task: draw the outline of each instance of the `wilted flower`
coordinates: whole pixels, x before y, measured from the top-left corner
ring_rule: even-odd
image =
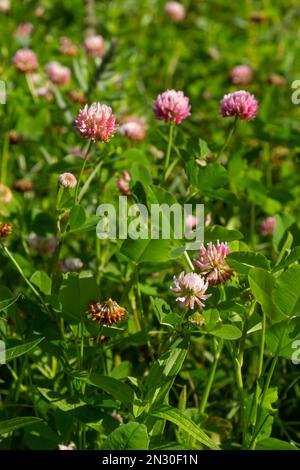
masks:
[[[253,94],[251,94],[248,92],[242,90],[238,91],[224,95],[223,99],[221,100],[220,107],[221,116],[226,117],[236,116],[242,120],[251,120],[255,118],[257,114],[258,110],[258,103]]]
[[[201,270],[201,273],[210,284],[218,284],[226,282],[232,275],[233,271],[230,267],[225,260],[230,251],[226,243],[220,243],[218,240],[215,246],[211,241],[207,245],[207,249],[203,244],[200,248],[199,255],[197,259],[193,261],[195,266]]]
[[[177,124],[180,124],[182,120],[186,118],[191,114],[190,111],[191,107],[189,103],[189,98],[185,96],[182,91],[177,91],[173,89],[171,90],[167,90],[158,96],[155,103],[154,107],[154,111],[157,119],[165,121],[165,122],[172,121]]]
[[[126,317],[127,311],[125,308],[120,306],[117,302],[112,300],[111,298],[106,301],[98,302],[94,302],[89,305],[87,312],[92,314],[92,320],[101,323],[109,325],[120,322]]]
[[[261,12],[252,12],[250,18],[252,22],[256,23],[260,23],[264,22],[268,19],[265,13]]]
[[[129,116],[124,119],[122,124],[119,129],[120,134],[124,136],[126,136],[132,139],[133,140],[142,140],[145,138],[146,130],[146,124],[144,119],[138,116]]]
[[[233,84],[237,84],[242,85],[251,83],[251,82],[253,78],[253,73],[251,67],[247,65],[241,64],[243,65],[238,65],[234,67],[233,68],[230,72],[230,76]]]
[[[36,55],[31,49],[19,49],[16,53],[13,59],[13,62],[17,69],[24,73],[29,73],[34,71],[38,67],[38,63]]]
[[[79,271],[83,266],[83,265],[82,261],[78,258],[67,258],[60,262],[59,266],[61,271],[65,273],[70,272]]]
[[[60,40],[60,51],[63,55],[72,57],[77,55],[78,51],[78,49],[76,45],[72,43],[70,39],[67,37],[61,37]]]
[[[19,192],[22,193],[24,193],[32,191],[33,187],[32,181],[31,180],[23,179],[19,179],[21,180],[17,180],[14,184],[14,189]]]
[[[33,27],[32,23],[28,22],[24,22],[19,24],[14,34],[15,36],[22,37],[30,37],[33,31]]]
[[[71,173],[66,172],[66,173],[61,174],[59,177],[59,182],[63,187],[68,188],[74,188],[77,184],[77,180],[75,176]]]
[[[171,19],[177,22],[178,22],[182,21],[185,17],[186,16],[186,12],[184,6],[178,2],[174,1],[170,1],[165,4],[165,10]]]
[[[6,238],[12,234],[13,228],[11,224],[7,223],[0,223],[0,239],[2,239]]]
[[[0,0],[0,12],[6,13],[7,12],[10,10],[10,0]]]
[[[71,443],[67,445],[59,444],[58,447],[59,450],[67,450],[65,451],[71,450],[75,450],[76,448],[74,443],[72,441]]]
[[[128,197],[132,195],[132,193],[130,189],[129,183],[131,179],[131,178],[130,174],[125,170],[122,174],[122,178],[117,179],[116,182],[117,185],[120,191],[123,195],[128,196]]]
[[[89,106],[87,105],[80,111],[75,119],[75,124],[78,130],[82,137],[96,141],[107,142],[113,136],[116,129],[116,116],[112,113],[112,109],[108,106],[104,104],[98,103],[94,103]]]
[[[9,132],[9,140],[12,145],[18,144],[22,139],[22,136],[17,130],[13,129]]]
[[[83,91],[79,89],[74,89],[76,90],[71,90],[68,94],[69,97],[71,101],[77,104],[83,105],[86,104],[87,100],[86,96],[85,96]]]
[[[11,201],[13,197],[12,191],[11,191],[9,187],[1,183],[0,184],[0,203],[2,203],[4,205],[8,205]]]
[[[69,68],[61,65],[57,62],[53,61],[46,65],[46,71],[49,78],[53,83],[60,85],[68,85],[71,80],[71,72]]]
[[[272,73],[268,78],[268,83],[272,85],[279,86],[284,86],[286,83],[286,79],[281,75],[274,73]]]
[[[210,298],[210,294],[205,294],[208,287],[208,282],[200,275],[196,273],[191,272],[186,274],[182,271],[178,277],[174,276],[173,281],[174,286],[171,287],[172,292],[180,295],[176,300],[181,308],[187,307],[191,309],[194,309],[196,303],[199,307],[204,308],[205,304],[201,301]]]
[[[270,216],[263,221],[260,226],[260,232],[262,236],[274,235],[273,234],[275,229],[276,223],[276,219],[274,216]]]
[[[27,241],[30,248],[32,252],[37,254],[51,256],[54,252],[56,248],[58,242],[56,238],[52,235],[46,236],[45,237],[39,236],[35,234],[32,234],[28,236]]]
[[[102,36],[98,35],[93,35],[95,36],[90,36],[85,39],[84,44],[85,49],[88,55],[92,57],[100,57],[104,55],[105,49],[104,40]]]

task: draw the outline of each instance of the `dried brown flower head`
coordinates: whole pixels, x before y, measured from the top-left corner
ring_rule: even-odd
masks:
[[[33,187],[32,181],[24,179],[19,179],[21,180],[17,180],[14,184],[14,189],[19,192],[24,193],[32,191]]]
[[[12,231],[12,225],[8,223],[0,223],[0,239],[2,239],[6,238],[11,235]]]
[[[92,320],[101,323],[105,324],[110,325],[121,322],[125,317],[128,311],[123,307],[122,307],[116,302],[109,298],[107,301],[98,302],[94,302],[89,305],[87,312],[92,314]]]

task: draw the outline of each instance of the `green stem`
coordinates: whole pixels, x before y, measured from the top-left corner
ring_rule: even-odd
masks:
[[[217,366],[221,353],[223,346],[223,340],[220,340],[218,346],[215,339],[215,355],[214,360],[209,376],[200,405],[200,413],[204,413],[207,405],[208,400],[212,386],[215,376]]]
[[[75,205],[78,201],[78,193],[80,186],[80,182],[81,184],[82,177],[85,167],[89,153],[92,144],[92,140],[89,140],[89,141],[86,152],[84,158],[83,164],[81,170],[76,187],[75,192]]]
[[[225,151],[229,145],[236,129],[237,124],[238,120],[238,117],[236,116],[231,127],[226,140],[222,148],[217,157],[217,161]]]
[[[193,271],[195,270],[195,268],[186,250],[184,252],[184,256],[188,264],[190,269]]]
[[[265,344],[266,328],[266,316],[263,310],[262,315],[262,330],[260,348],[259,362],[258,371],[258,380],[261,376],[263,368],[264,348]]]
[[[25,74],[26,81],[31,95],[34,102],[35,103],[37,102],[37,98],[34,87],[32,80],[31,74]]]
[[[166,181],[167,177],[168,170],[171,152],[173,141],[173,135],[174,127],[175,127],[173,122],[172,121],[169,127],[169,134],[167,151],[165,159],[164,172],[164,181]]]
[[[6,246],[1,243],[1,246],[3,250],[15,266],[18,271],[23,279],[30,288],[35,295],[39,300],[48,313],[49,313],[48,307],[47,306],[39,293],[32,284],[27,278],[22,269],[17,262]]]

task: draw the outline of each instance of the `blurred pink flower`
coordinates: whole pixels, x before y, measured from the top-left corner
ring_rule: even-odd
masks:
[[[253,73],[251,67],[247,65],[241,64],[243,65],[238,65],[232,68],[230,72],[230,76],[233,84],[237,84],[242,85],[251,83],[251,82],[253,78]]]
[[[32,72],[37,69],[38,65],[38,63],[36,55],[31,49],[19,49],[13,58],[13,62],[17,69],[24,73],[28,73]]]
[[[65,66],[62,66],[60,63],[53,61],[46,65],[46,71],[49,78],[52,82],[58,85],[67,85],[70,83],[71,79],[71,72],[69,68]]]
[[[76,45],[72,43],[70,39],[69,38],[64,36],[60,38],[60,51],[63,55],[70,56],[76,56],[78,52],[78,49]]]
[[[181,3],[174,1],[170,1],[165,4],[165,10],[169,17],[176,22],[178,22],[183,21],[186,15],[186,11],[184,7]]]
[[[80,133],[82,137],[95,141],[108,142],[113,135],[116,129],[116,116],[112,114],[112,110],[108,105],[98,103],[94,103],[89,106],[87,105],[80,111],[75,119],[75,124],[79,133]]]
[[[205,220],[205,227],[209,226],[211,224],[212,220],[212,215],[209,211],[209,213],[207,213]]]
[[[70,154],[77,157],[84,158],[85,156],[85,151],[81,150],[80,147],[74,147],[70,149]]]
[[[129,116],[124,119],[122,124],[119,129],[120,134],[124,136],[126,136],[132,139],[133,140],[142,140],[145,138],[146,130],[146,124],[144,119],[138,116],[132,115],[134,116]]]
[[[10,0],[0,0],[0,12],[7,13],[10,9]]]
[[[208,287],[208,284],[202,276],[192,272],[186,274],[182,271],[178,277],[174,276],[173,281],[174,286],[171,287],[172,292],[180,295],[176,300],[181,308],[187,307],[194,310],[195,302],[201,308],[205,307],[205,304],[201,301],[210,298],[210,294],[205,294]]]
[[[33,27],[32,23],[28,22],[23,22],[18,25],[15,31],[14,35],[17,36],[27,37],[31,36],[33,31]]]
[[[129,173],[125,170],[122,174],[122,178],[116,180],[116,183],[121,193],[122,194],[129,197],[130,195],[131,197],[132,193],[130,189],[129,183],[131,179],[131,177]]]
[[[41,17],[43,16],[45,12],[45,8],[41,6],[38,6],[35,10],[35,14],[37,17]]]
[[[77,183],[77,180],[75,176],[71,173],[65,172],[59,176],[59,182],[63,187],[68,188],[72,188],[76,187]]]
[[[226,94],[221,101],[220,106],[220,111],[222,116],[225,117],[237,116],[240,120],[251,120],[255,118],[257,114],[258,110],[258,103],[253,94],[242,90],[227,94]]]
[[[70,272],[79,271],[83,266],[83,265],[82,261],[78,258],[67,258],[65,259],[59,263],[59,267],[61,271],[65,273]]]
[[[188,214],[185,220],[186,229],[187,228],[193,229],[198,223],[198,218],[195,216],[191,214]]]
[[[42,255],[52,256],[56,248],[58,242],[56,238],[52,235],[47,236],[45,237],[39,236],[35,234],[31,234],[33,235],[28,236],[27,240],[30,250],[34,253],[36,253]]]
[[[105,49],[104,41],[103,37],[99,35],[94,35],[96,36],[90,36],[85,39],[84,44],[85,49],[88,55],[92,57],[100,57],[104,55]]]
[[[274,235],[273,234],[275,229],[276,223],[276,219],[274,216],[270,216],[263,221],[260,226],[260,232],[262,236]]]
[[[203,244],[200,248],[199,255],[197,259],[193,261],[194,265],[201,270],[201,273],[210,284],[218,284],[226,282],[232,275],[233,271],[230,267],[225,260],[230,251],[226,243],[220,243],[218,240],[215,246],[211,241],[207,245],[207,249]]]
[[[180,124],[182,120],[186,118],[191,114],[190,111],[191,107],[189,103],[189,98],[185,96],[182,91],[177,91],[173,89],[171,90],[167,90],[158,96],[155,103],[154,107],[154,111],[157,119],[165,121],[165,122],[172,121],[177,124]]]

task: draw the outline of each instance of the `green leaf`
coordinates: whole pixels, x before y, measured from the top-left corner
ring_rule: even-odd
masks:
[[[102,446],[102,450],[116,450],[120,451],[127,450],[148,450],[149,444],[149,439],[146,426],[142,424],[135,422],[130,422],[120,426],[111,433]]]
[[[135,240],[128,238],[122,244],[121,249],[121,253],[126,256],[133,261],[137,263],[147,262],[154,263],[162,263],[170,260],[170,256],[171,248],[171,244],[170,240],[162,239],[163,240],[155,239],[149,239],[145,240],[143,239],[139,239]]]
[[[79,205],[74,205],[71,210],[70,213],[69,220],[70,228],[71,230],[75,230],[79,228],[84,224],[86,220],[86,216],[85,211],[83,207]]]
[[[211,440],[207,434],[203,431],[191,420],[180,411],[179,410],[166,405],[161,406],[151,411],[151,415],[162,419],[167,420],[173,423],[185,431],[195,439],[210,449],[215,450],[219,450],[219,447]]]
[[[292,319],[287,325],[286,321],[279,323],[274,324],[267,329],[266,338],[266,343],[269,350],[274,354],[276,353],[280,342],[281,344],[279,352],[279,356],[284,357],[290,360],[298,361],[300,357],[300,318],[298,317]]]
[[[33,341],[27,342],[17,346],[10,348],[6,350],[6,362],[7,362],[16,358],[31,351],[37,347],[45,338],[43,337],[37,339]]]
[[[29,417],[19,417],[6,420],[0,421],[0,435],[12,432],[20,428],[42,422],[43,420],[40,418],[31,416]]]
[[[274,288],[275,284],[275,279],[273,275],[265,270],[261,268],[251,268],[249,272],[248,276],[250,287],[253,293],[255,298],[262,308],[264,312],[274,323],[280,321],[285,317],[273,301],[272,296],[272,292]]]
[[[233,252],[228,255],[226,259],[228,263],[233,269],[236,272],[243,275],[247,275],[252,267],[257,267],[262,268],[266,270],[270,270],[270,263],[265,256],[259,253],[248,251]]]
[[[153,365],[145,382],[146,400],[152,405],[162,403],[169,392],[177,375],[180,371],[187,354],[188,347],[188,343],[187,339],[178,338],[165,353],[160,356]]]
[[[291,228],[295,221],[291,216],[285,213],[284,214],[278,215],[275,216],[276,221],[275,228],[273,236],[273,244],[276,251],[279,251],[282,243],[285,237],[286,232]]]
[[[236,230],[230,230],[221,226],[215,225],[211,227],[210,227],[205,230],[205,235],[204,233],[205,241],[208,242],[212,241],[214,242],[219,240],[223,240],[228,242],[236,240],[239,240],[243,238],[243,234],[240,232]]]
[[[9,308],[10,307],[18,300],[19,296],[14,296],[11,291],[7,287],[3,286],[0,286],[0,311],[3,310],[3,311]]]
[[[90,303],[98,298],[98,288],[94,276],[88,273],[83,272],[79,274],[69,274],[67,278],[63,282],[58,295],[59,301],[62,307],[62,315],[69,323],[74,324],[78,323],[81,319],[81,316],[85,313],[87,308]]]
[[[289,268],[279,276],[275,283],[274,290],[272,296],[274,302],[285,315],[289,316],[296,315],[300,315],[300,265],[294,265]]]
[[[209,330],[209,334],[211,334],[217,337],[227,340],[234,340],[239,339],[242,335],[242,331],[241,333],[240,329],[233,325],[226,324],[222,325],[223,324],[219,325],[218,325],[211,330]]]
[[[66,397],[65,397],[58,393],[50,389],[38,387],[38,389],[41,394],[45,399],[51,403],[51,405],[60,410],[64,412],[67,412],[72,411],[78,408],[86,405],[86,403],[82,401],[74,402],[73,402]]]
[[[173,325],[178,324],[182,322],[182,318],[179,315],[172,312],[170,307],[163,299],[150,297],[150,299],[152,307],[157,318],[160,324],[168,326],[173,327]]]
[[[35,273],[31,276],[30,280],[34,285],[38,287],[41,292],[46,295],[50,295],[51,293],[51,283],[52,285],[51,279],[46,272],[42,271],[35,271]]]
[[[255,450],[299,450],[296,446],[287,442],[280,440],[276,438],[269,438],[261,440],[257,444]]]
[[[128,385],[118,380],[111,377],[103,376],[96,374],[91,374],[89,375],[82,375],[76,376],[76,378],[96,387],[101,389],[123,403],[127,408],[131,410],[134,400],[134,392],[132,388]]]
[[[297,246],[288,253],[286,257],[277,265],[273,268],[273,271],[277,271],[287,267],[295,262],[300,260],[300,246]]]

